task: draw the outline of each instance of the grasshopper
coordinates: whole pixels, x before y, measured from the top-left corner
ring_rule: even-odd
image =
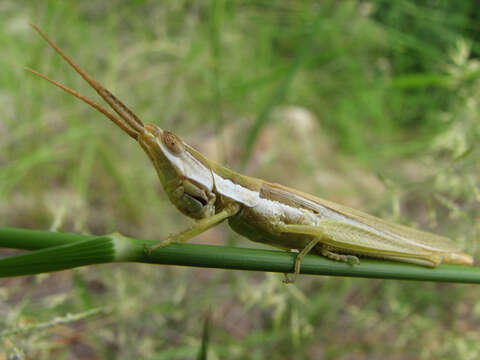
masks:
[[[173,242],[184,242],[226,220],[234,231],[249,239],[289,251],[294,250],[298,252],[295,259],[292,279],[285,274],[285,283],[293,283],[300,271],[301,260],[309,251],[334,260],[357,264],[360,256],[384,259],[435,267],[441,264],[473,265],[473,258],[460,250],[456,243],[445,237],[388,222],[351,208],[304,193],[294,189],[237,173],[205,157],[174,134],[151,123],[144,124],[131,110],[83,70],[34,25],[31,25],[57,53],[97,92],[116,114],[69,88],[31,69],[26,69],[78,98],[102,113],[139,144],[147,154],[156,170],[161,183],[170,201],[185,215],[197,221],[191,228],[146,249],[147,253],[157,248],[165,246]]]

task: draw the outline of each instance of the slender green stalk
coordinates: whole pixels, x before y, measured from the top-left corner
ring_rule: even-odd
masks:
[[[16,276],[61,270],[93,264],[115,262],[138,262],[154,264],[191,266],[202,267],[287,273],[292,272],[295,257],[294,253],[280,251],[191,244],[174,244],[155,250],[148,254],[144,251],[145,247],[156,243],[158,241],[128,238],[118,234],[98,236],[46,232],[22,229],[0,228],[0,247],[36,250],[30,253],[0,259],[0,277]],[[449,265],[441,265],[434,269],[415,265],[367,259],[362,259],[360,265],[354,265],[333,261],[317,255],[306,255],[302,261],[301,274],[359,277],[466,283],[480,283],[480,267],[473,267]]]
[[[97,238],[97,236],[68,233],[63,233],[31,230],[20,228],[0,227],[0,248],[10,248],[28,250],[37,250],[60,245],[63,245],[89,239]]]

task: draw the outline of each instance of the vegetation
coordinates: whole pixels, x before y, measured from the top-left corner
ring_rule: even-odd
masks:
[[[141,149],[101,116],[77,100],[23,71],[24,66],[32,67],[93,98],[97,97],[28,26],[29,21],[37,24],[91,74],[133,108],[142,119],[172,130],[208,156],[247,174],[278,182],[405,224],[444,234],[463,244],[468,252],[476,256],[479,173],[480,104],[478,8],[477,2],[385,1],[173,1],[37,2],[5,0],[0,6],[0,85],[0,225],[93,234],[119,232],[136,238],[159,239],[186,227],[188,222],[170,205],[161,190],[154,171]],[[395,356],[399,358],[478,358],[478,286],[311,276],[302,275],[294,286],[285,286],[278,274],[133,264],[96,265],[47,275],[0,279],[1,347],[10,356],[38,358],[192,358],[208,345],[209,359],[355,358]],[[194,240],[198,243],[260,248],[221,226]]]

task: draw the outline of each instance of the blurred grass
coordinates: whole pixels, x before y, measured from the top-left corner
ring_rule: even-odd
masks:
[[[166,201],[153,169],[139,147],[84,104],[22,71],[25,65],[38,70],[95,99],[94,94],[28,26],[29,21],[37,24],[85,69],[127,103],[145,121],[154,122],[175,132],[198,149],[238,170],[248,156],[244,173],[278,182],[400,222],[448,235],[465,245],[468,252],[477,253],[479,112],[478,9],[477,2],[383,1],[166,1],[40,2],[3,0],[0,4],[0,220],[0,225],[102,234],[114,231],[145,238],[162,238],[189,223]],[[6,337],[0,345],[7,352],[44,360],[54,357],[91,358],[193,358],[201,346],[203,319],[211,309],[209,353],[213,358],[250,359],[385,358],[478,358],[479,289],[474,286],[312,277],[302,276],[295,286],[284,286],[277,275],[135,265],[105,265],[50,275],[0,280],[0,322],[3,331],[27,324],[43,323],[67,313],[79,313],[106,305],[115,307],[112,314],[21,336]],[[212,230],[197,241],[219,244],[227,241],[256,246],[232,234],[226,227]]]

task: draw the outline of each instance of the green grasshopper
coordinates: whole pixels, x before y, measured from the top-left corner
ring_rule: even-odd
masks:
[[[51,47],[64,58],[109,105],[117,115],[73,90],[31,69],[26,69],[82,100],[102,113],[127,134],[138,142],[153,163],[163,187],[170,200],[183,214],[196,220],[195,224],[189,229],[171,237],[147,249],[147,252],[174,242],[184,242],[227,219],[231,229],[251,240],[287,250],[298,250],[294,264],[293,278],[285,278],[286,283],[294,282],[300,271],[301,260],[309,251],[334,260],[359,263],[358,256],[372,257],[435,267],[441,264],[473,265],[473,258],[460,250],[456,243],[447,238],[389,222],[350,208],[281,185],[242,175],[208,159],[183,141],[176,135],[153,124],[145,124],[124,104],[83,70],[36,27],[32,25]]]

